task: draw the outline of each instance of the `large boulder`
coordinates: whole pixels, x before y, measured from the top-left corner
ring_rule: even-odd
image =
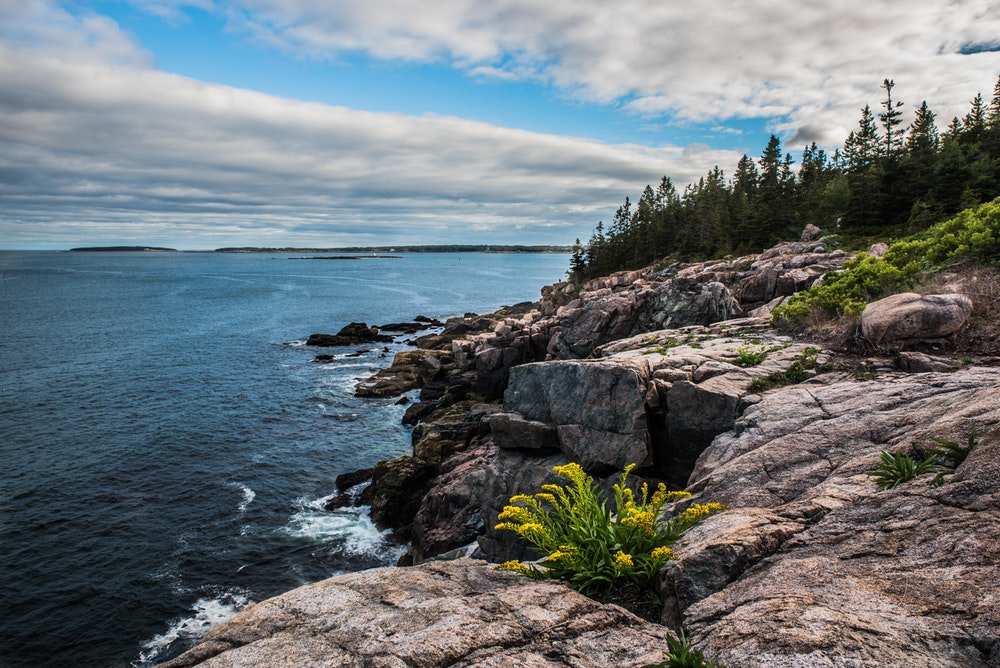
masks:
[[[543,484],[562,482],[552,471],[552,467],[568,463],[560,453],[548,454],[519,450],[502,449],[491,443],[476,443],[467,450],[456,454],[442,465],[442,473],[424,497],[413,524],[410,547],[412,558],[418,562],[476,542],[479,552],[491,561],[500,562],[515,558],[538,558],[527,550],[526,544],[510,531],[494,531],[499,514],[513,495],[537,493]]]
[[[198,646],[162,665],[166,668],[234,668],[239,667],[300,668],[304,666],[355,667],[438,667],[555,668],[566,665],[639,667],[660,661],[666,648],[666,628],[646,622],[617,606],[598,603],[556,583],[536,581],[512,573],[492,571],[484,562],[465,560],[437,562],[407,569],[385,568],[344,575],[299,588],[245,609],[231,620],[212,630]]]
[[[921,295],[914,293],[900,293],[868,304],[862,314],[861,325],[863,336],[877,344],[916,339],[929,339],[945,337],[955,333],[967,324],[972,315],[973,305],[969,298],[960,294]]]
[[[712,500],[732,505],[733,511],[714,516],[685,536],[676,550],[681,559],[664,569],[661,594],[668,603],[667,620],[682,624],[710,658],[740,666],[942,666],[975,668],[1000,665],[1000,604],[995,583],[1000,582],[1000,546],[995,538],[1000,515],[1000,409],[997,399],[1000,370],[974,367],[950,373],[886,374],[877,381],[861,382],[846,374],[826,374],[809,382],[772,391],[745,410],[732,431],[718,437],[700,459],[691,479],[692,502]],[[931,486],[932,473],[883,492],[865,472],[874,469],[883,450],[921,457],[937,436],[963,443],[975,424],[980,444],[939,487]]]
[[[361,502],[371,506],[370,516],[379,527],[393,527],[400,536],[408,535],[410,525],[424,495],[430,487],[437,472],[437,466],[417,457],[405,456],[396,459],[379,462],[374,466],[371,484],[362,491]]]
[[[645,396],[648,378],[648,367],[640,360],[630,363],[570,360],[523,365],[512,369],[510,383],[504,397],[504,412],[521,414],[526,420],[544,423],[555,427],[560,447],[567,457],[580,463],[586,470],[598,473],[620,470],[630,462],[645,466],[651,463],[645,404]]]

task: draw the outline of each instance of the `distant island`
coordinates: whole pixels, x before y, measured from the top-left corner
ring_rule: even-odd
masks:
[[[70,252],[180,252],[176,249],[161,247],[139,246],[102,246],[98,247],[82,247],[70,249]]]
[[[393,255],[383,255],[372,253],[373,254],[347,255],[331,255],[294,257],[289,259],[312,260],[348,260],[371,259],[399,259],[403,256]]]
[[[471,252],[482,253],[571,253],[572,246],[537,245],[533,246],[517,245],[468,244],[464,245],[404,245],[373,247],[306,248],[292,247],[271,248],[267,247],[236,247],[215,249],[219,253],[363,253],[370,257],[373,253],[377,255],[385,253],[467,253]]]
[[[190,252],[202,253],[206,252],[223,253],[351,253],[356,255],[341,255],[337,257],[324,256],[303,258],[298,259],[358,259],[364,257],[397,257],[386,253],[571,253],[572,246],[538,245],[514,245],[460,244],[456,245],[405,245],[374,247],[349,247],[327,248],[301,247],[229,247],[219,248],[212,251],[182,251],[172,248],[145,246],[103,246],[70,248],[70,252]]]

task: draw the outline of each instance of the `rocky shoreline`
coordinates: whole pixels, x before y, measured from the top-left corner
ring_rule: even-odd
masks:
[[[359,500],[347,491],[368,473],[339,480],[339,503],[368,503],[374,521],[408,543],[407,567],[341,576],[254,606],[209,634],[204,643],[166,665],[550,666],[597,665],[641,666],[661,660],[665,636],[683,630],[708,657],[731,666],[1000,666],[1000,544],[1000,368],[993,354],[959,358],[942,352],[975,315],[976,304],[959,294],[873,306],[866,335],[877,330],[879,347],[857,350],[780,335],[769,327],[769,311],[850,258],[808,229],[800,242],[783,244],[758,255],[615,274],[577,287],[567,283],[545,287],[539,302],[435,323],[387,368],[357,384],[358,396],[399,396],[420,390],[404,419],[413,425],[413,455],[375,464]],[[563,587],[492,572],[482,563],[529,557],[523,544],[492,529],[509,498],[555,481],[551,468],[574,460],[607,485],[631,462],[642,479],[692,491],[692,501],[718,501],[731,506],[685,536],[656,584],[662,606],[650,620],[586,599]],[[919,453],[936,438],[963,440],[975,425],[980,445],[938,488],[920,479],[883,492],[865,474],[885,451]],[[382,336],[366,326],[353,324],[353,336]]]

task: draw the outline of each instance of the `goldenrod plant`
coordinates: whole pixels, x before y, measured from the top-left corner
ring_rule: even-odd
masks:
[[[644,482],[637,494],[625,483],[635,464],[628,465],[614,486],[615,512],[600,497],[594,480],[575,462],[552,469],[557,475],[568,480],[568,484],[545,484],[537,495],[515,495],[500,514],[496,529],[513,531],[525,539],[542,559],[536,563],[509,561],[496,568],[517,572],[536,579],[558,578],[565,581],[574,589],[588,596],[606,596],[618,580],[626,578],[644,588],[666,562],[676,558],[670,546],[688,529],[698,524],[708,515],[728,508],[719,503],[697,504],[664,521],[658,521],[665,504],[691,496],[686,492],[668,492],[662,482],[653,493]]]

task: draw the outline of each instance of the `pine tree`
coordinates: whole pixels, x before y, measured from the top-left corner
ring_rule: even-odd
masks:
[[[940,139],[935,122],[935,115],[928,107],[925,100],[917,110],[914,119],[909,127],[905,144],[902,166],[901,185],[911,206],[910,227],[914,231],[927,225],[931,220],[927,214],[935,208],[929,196],[940,148]],[[914,219],[913,205],[920,201],[924,206],[917,208],[918,218]]]
[[[570,273],[573,280],[580,280],[586,273],[587,268],[584,249],[581,245],[579,238],[576,238],[572,248],[572,253],[570,261]]]
[[[882,156],[887,159],[894,160],[898,158],[902,150],[903,140],[902,131],[896,129],[902,122],[902,113],[898,110],[905,103],[892,100],[892,89],[895,85],[893,80],[885,78],[882,85],[886,92],[886,98],[882,104],[885,110],[878,115],[884,130],[884,140],[882,146]]]
[[[844,146],[843,155],[846,162],[847,171],[853,173],[860,173],[865,171],[875,163],[880,153],[880,140],[874,116],[870,108],[867,104],[862,110],[862,114],[858,129],[850,133]]]

